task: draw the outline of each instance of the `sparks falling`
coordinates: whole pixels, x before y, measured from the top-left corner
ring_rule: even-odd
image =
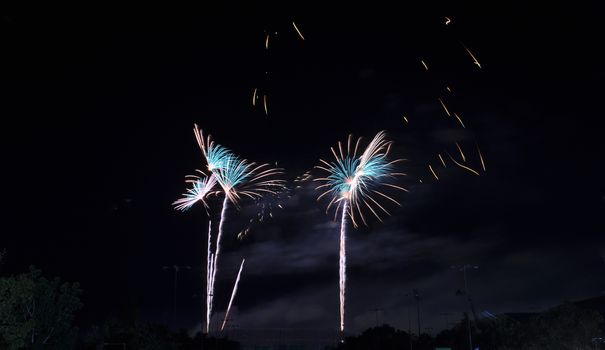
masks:
[[[225,315],[221,328],[221,331],[223,331],[225,326],[228,319],[229,313],[236,294],[237,292],[238,286],[243,268],[245,260],[246,259],[242,259],[242,263],[241,263],[239,271],[237,275],[231,295],[230,299]]]
[[[296,25],[294,21],[292,23],[294,28],[302,40],[304,41],[305,39],[298,27]]]
[[[463,46],[466,51],[470,56],[473,60],[473,63],[478,66],[479,69],[483,68],[481,66],[481,65],[477,59],[469,49],[464,45]]]
[[[334,148],[330,148],[335,159],[331,162],[320,159],[321,164],[315,167],[329,173],[326,177],[314,179],[323,183],[315,189],[324,188],[324,192],[319,195],[318,200],[327,195],[332,197],[325,210],[329,211],[332,206],[336,206],[335,217],[341,215],[339,266],[340,331],[344,331],[345,321],[346,264],[346,229],[349,218],[354,227],[358,227],[358,219],[367,224],[363,211],[368,210],[377,218],[381,220],[379,212],[389,213],[381,203],[378,199],[386,199],[400,205],[397,201],[378,189],[384,186],[406,191],[404,188],[390,183],[395,177],[405,174],[393,172],[394,166],[400,159],[388,161],[387,157],[392,143],[386,140],[385,132],[379,132],[358,157],[358,152],[361,140],[360,138],[352,146],[352,135],[349,136],[344,151],[342,142],[338,142],[338,153]]]

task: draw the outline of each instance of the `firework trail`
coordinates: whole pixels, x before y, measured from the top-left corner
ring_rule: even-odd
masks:
[[[464,48],[469,55],[472,59],[474,64],[477,65],[480,70],[482,68],[481,65],[477,59],[469,49],[463,44],[462,44]]]
[[[350,218],[353,226],[357,227],[357,215],[365,225],[366,221],[363,210],[368,209],[380,220],[379,211],[390,214],[377,199],[386,199],[400,205],[395,199],[377,189],[381,186],[387,186],[397,189],[407,191],[403,188],[388,182],[396,176],[405,174],[393,172],[394,164],[402,160],[386,161],[392,143],[386,140],[385,132],[379,132],[368,145],[359,157],[357,155],[361,139],[358,139],[353,148],[352,155],[352,135],[349,136],[345,152],[342,143],[338,142],[338,153],[334,148],[330,148],[336,161],[329,162],[320,159],[321,165],[315,167],[329,173],[326,177],[314,179],[325,183],[317,187],[326,189],[318,198],[318,200],[327,195],[332,197],[327,207],[327,212],[335,204],[335,218],[340,211],[341,218],[339,260],[339,270],[340,330],[344,332],[346,279],[346,233],[347,219]]]
[[[348,201],[345,201],[343,205],[343,213],[341,219],[340,237],[339,254],[339,285],[340,327],[341,332],[344,331],[345,303],[346,281],[346,216],[345,214],[348,209]]]
[[[292,23],[294,28],[301,39],[304,41],[305,39],[298,27],[296,25],[294,21]]]
[[[207,277],[206,286],[207,289],[206,294],[206,334],[209,330],[210,320],[211,313],[208,311],[211,310],[211,301],[210,280],[212,263],[213,259],[212,260],[211,243],[211,231],[212,223],[210,219],[209,221],[207,245],[207,255],[206,253],[207,260],[206,279]]]
[[[231,296],[225,315],[221,328],[222,332],[228,319],[229,313],[234,299],[238,288],[238,286],[240,279],[241,274],[244,265],[245,259],[242,259],[242,264],[241,262],[240,268],[235,281]]]
[[[193,180],[188,180],[188,182],[192,182],[193,184],[192,188],[187,190],[183,197],[173,202],[175,209],[184,211],[192,207],[196,202],[201,201],[204,205],[204,206],[208,214],[208,205],[206,201],[206,196],[210,193],[217,182],[217,178],[212,175],[209,177],[205,177],[201,179],[197,176],[193,176]],[[212,223],[209,219],[207,250],[207,292],[206,305],[208,311],[211,304],[212,294],[208,288],[210,280],[212,266],[211,261],[212,261],[211,254],[211,231]],[[208,332],[210,314],[207,312],[206,316],[207,324],[207,330]]]

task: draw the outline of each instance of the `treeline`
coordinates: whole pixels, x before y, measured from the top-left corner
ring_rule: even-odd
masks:
[[[107,349],[175,350],[204,349],[236,350],[240,348],[239,343],[226,339],[208,338],[199,334],[193,338],[182,332],[175,332],[164,326],[128,321],[118,318],[110,318],[100,324],[81,330],[75,325],[75,315],[83,306],[80,300],[82,291],[77,283],[62,282],[59,278],[49,279],[42,276],[41,271],[31,267],[29,272],[20,275],[0,278],[0,349],[14,350],[29,349],[54,349],[59,350],[82,349],[90,350]],[[397,349],[432,350],[439,347],[460,350],[472,349],[491,350],[533,350],[598,349],[603,335],[603,317],[598,311],[579,307],[572,303],[566,303],[543,312],[529,315],[502,315],[470,322],[466,316],[451,328],[442,331],[434,337],[427,334],[415,336],[387,325],[368,329],[358,336],[348,337],[341,343],[328,349],[336,350]]]
[[[368,329],[358,336],[347,337],[344,342],[329,349],[344,350],[364,350],[368,349],[395,350],[409,349],[420,350],[432,350],[436,348],[450,348],[454,350],[468,350],[472,340],[472,349],[491,350],[536,350],[540,349],[559,350],[582,349],[599,349],[603,330],[603,316],[595,310],[581,308],[572,303],[565,303],[541,313],[521,316],[517,315],[502,315],[470,322],[466,317],[449,329],[443,330],[434,337],[424,333],[418,337],[396,329],[388,325]]]
[[[126,321],[116,318],[110,318],[98,325],[80,329],[75,325],[75,315],[83,306],[80,300],[82,291],[77,283],[62,282],[59,278],[50,280],[42,276],[41,271],[32,267],[29,272],[15,276],[0,278],[0,349],[13,350],[31,349],[68,350],[72,349],[93,350],[129,349],[152,350],[190,350],[209,349],[235,350],[240,348],[238,343],[226,339],[208,338],[199,334],[192,339],[184,332],[174,332],[165,326]]]

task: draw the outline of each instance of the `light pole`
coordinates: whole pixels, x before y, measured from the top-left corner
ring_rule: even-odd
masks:
[[[413,295],[416,301],[417,307],[417,314],[418,336],[422,335],[421,334],[421,330],[420,313],[420,296],[417,290],[415,289],[413,289]]]
[[[182,266],[175,265],[171,266],[163,266],[163,271],[170,270],[174,270],[174,275],[173,296],[173,325],[176,325],[176,316],[177,294],[177,288],[178,272],[182,269],[190,270],[192,268],[189,266]]]
[[[379,313],[385,310],[378,308],[376,308],[369,311],[373,311],[375,313],[375,317],[376,327],[380,326],[379,325]]]
[[[468,282],[466,273],[467,269],[478,269],[479,266],[467,264],[458,267],[452,266],[452,268],[457,268],[458,270],[463,272],[464,286],[464,293],[466,294],[469,305],[470,310],[476,323],[477,319],[476,314],[470,291],[468,287]],[[470,315],[467,314],[467,325],[468,329],[469,347],[470,350],[473,350],[472,339],[471,323],[470,319]]]
[[[412,350],[413,350],[413,342],[411,330],[411,309],[410,305],[406,303],[406,308],[408,316],[408,327],[409,345],[409,349]],[[403,296],[408,297],[412,295],[408,293],[407,293]]]

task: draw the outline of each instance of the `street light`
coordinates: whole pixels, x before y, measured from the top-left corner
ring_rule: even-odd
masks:
[[[182,266],[175,265],[171,266],[163,266],[164,271],[173,269],[174,271],[174,276],[173,297],[173,324],[176,325],[176,316],[177,294],[177,286],[178,272],[182,269],[190,270],[192,268],[189,266]]]
[[[468,287],[468,284],[466,272],[469,269],[478,269],[480,266],[465,264],[461,266],[451,266],[452,269],[457,269],[463,272],[464,286],[464,293],[466,294],[470,309],[476,322],[477,320],[476,314],[470,291]],[[472,341],[471,323],[470,318],[470,314],[467,317],[467,322],[469,342],[469,350],[473,350]]]

